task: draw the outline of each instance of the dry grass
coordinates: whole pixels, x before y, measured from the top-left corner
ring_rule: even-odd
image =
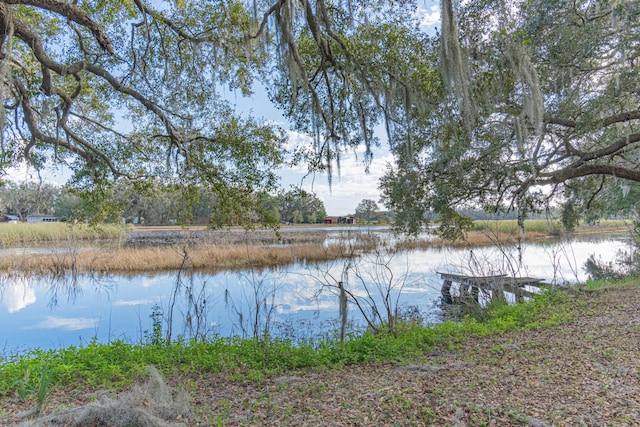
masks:
[[[517,221],[483,221],[477,222],[473,230],[467,233],[463,240],[449,241],[434,235],[422,236],[418,238],[402,240],[393,247],[396,251],[449,247],[460,247],[464,248],[497,245],[511,245],[518,244],[520,239],[520,233],[517,227]],[[560,236],[564,233],[552,224],[547,227],[547,222],[542,220],[531,220],[525,222],[525,242],[539,241]],[[574,234],[578,235],[602,233],[603,234],[621,232],[628,232],[630,227],[627,222],[619,220],[607,220],[593,226],[583,225],[576,229]]]
[[[474,231],[496,234],[518,235],[519,232],[517,220],[479,220],[474,222]],[[560,235],[564,233],[563,227],[560,220],[551,220],[537,219],[535,220],[525,220],[524,224],[527,235]],[[578,233],[592,231],[602,232],[608,230],[623,230],[629,228],[630,222],[625,220],[601,220],[595,225],[582,224],[574,231]]]
[[[81,240],[119,239],[126,237],[126,230],[123,226],[106,224],[93,227],[83,224],[59,223],[34,223],[36,224],[22,223],[15,224],[7,223],[0,223],[0,242],[5,245],[24,243],[53,242],[61,242]]]
[[[45,254],[16,254],[0,257],[0,270],[10,273],[20,272],[41,275],[57,275],[69,272],[95,272],[105,274],[132,274],[153,271],[173,271],[186,268],[201,271],[214,271],[252,267],[260,268],[291,264],[297,261],[320,262],[344,257],[349,253],[371,249],[373,243],[366,240],[348,249],[338,244],[325,247],[317,244],[306,244],[271,246],[251,245],[232,245],[174,246],[129,248],[71,250]]]
[[[396,250],[410,250],[449,247],[475,247],[495,245],[510,245],[518,243],[519,235],[516,233],[479,231],[471,231],[466,235],[465,239],[456,241],[449,241],[436,236],[431,236],[404,240],[397,243],[394,248]],[[526,241],[539,241],[550,237],[548,233],[534,232],[526,232]]]
[[[11,254],[0,257],[0,270],[9,273],[21,273],[56,276],[71,273],[134,274],[185,269],[200,271],[216,271],[251,267],[260,268],[287,265],[298,261],[319,262],[342,258],[358,253],[372,251],[385,237],[377,233],[344,233],[335,239],[336,244],[327,246],[324,243],[328,235],[323,231],[310,232],[303,230],[282,232],[278,236],[272,231],[264,230],[248,233],[236,231],[178,230],[174,228],[167,235],[157,230],[138,231],[141,245],[137,247],[120,247],[79,249],[76,243],[65,243],[59,242],[56,249],[48,253]],[[510,245],[518,243],[519,233],[503,231],[503,226],[498,229],[488,229],[470,232],[464,241],[450,242],[431,235],[413,239],[402,239],[392,248],[396,251],[448,247],[472,247],[492,245]],[[608,223],[606,227],[581,228],[580,233],[620,231],[621,225]],[[550,237],[549,233],[530,230],[526,234],[526,241],[541,240]],[[153,236],[146,235],[150,231],[155,232]],[[47,227],[55,224],[42,224]]]

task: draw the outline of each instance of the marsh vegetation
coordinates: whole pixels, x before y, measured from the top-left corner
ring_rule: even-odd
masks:
[[[455,268],[475,268],[477,272],[509,269],[516,264],[519,230],[511,223],[484,223],[464,241],[448,245],[431,233],[409,238],[394,235],[389,229],[349,228],[258,230],[251,234],[239,229],[218,231],[176,229],[128,230],[129,238],[103,238],[99,247],[78,239],[63,239],[47,247],[6,249],[0,259],[6,272],[24,278],[16,295],[34,296],[14,308],[16,313],[31,305],[37,310],[52,313],[39,325],[51,337],[55,328],[70,328],[70,335],[88,334],[79,344],[27,349],[17,352],[5,350],[1,371],[0,394],[15,407],[33,406],[43,415],[61,399],[59,393],[72,387],[79,403],[94,389],[127,387],[146,376],[146,366],[157,366],[171,385],[190,383],[195,394],[203,387],[197,379],[214,375],[259,384],[289,372],[299,372],[364,363],[410,363],[432,352],[449,351],[476,337],[485,337],[523,328],[547,328],[569,321],[572,315],[555,306],[565,300],[554,291],[540,296],[521,306],[491,304],[482,310],[472,311],[460,322],[436,320],[431,315],[440,292],[433,280],[436,268],[430,262]],[[558,244],[556,232],[542,231],[540,223],[531,222],[526,238],[555,238],[556,242],[527,246],[530,255],[545,266],[549,282],[578,281],[577,249],[567,249],[567,239]],[[73,316],[55,314],[56,307],[84,305],[91,300],[106,307],[109,314],[97,320],[75,311]],[[193,420],[231,422],[236,415],[214,412],[205,414],[199,406]],[[626,224],[615,223],[598,230],[626,230]],[[82,330],[68,319],[91,321]],[[117,310],[136,307],[133,319]],[[119,329],[123,322],[135,327],[127,332]],[[285,313],[303,313],[283,322]],[[36,303],[40,299],[49,299],[49,307]],[[11,287],[5,287],[4,297],[12,295]],[[579,230],[587,234],[598,229],[592,228]],[[15,320],[15,330],[25,330]],[[528,268],[536,273],[535,261]],[[594,246],[586,240],[586,251]]]
[[[72,239],[54,245],[5,249],[0,257],[3,293],[2,300],[9,313],[4,321],[16,323],[16,330],[30,330],[29,334],[7,332],[5,355],[13,348],[41,346],[52,348],[79,342],[82,346],[94,339],[104,344],[118,338],[133,342],[144,342],[149,334],[159,334],[154,340],[190,339],[215,335],[262,338],[269,336],[291,339],[295,342],[318,343],[335,335],[342,340],[351,333],[393,331],[401,318],[419,324],[438,321],[441,280],[436,271],[451,271],[479,275],[506,274],[512,277],[527,275],[541,278],[552,284],[574,283],[586,279],[581,265],[594,253],[613,263],[613,254],[625,243],[604,238],[569,240],[547,235],[551,240],[523,246],[514,236],[520,236],[508,224],[483,224],[488,230],[471,232],[465,241],[448,245],[436,235],[428,232],[411,238],[395,235],[385,227],[287,227],[278,231],[231,229],[223,230],[164,228],[128,230],[128,239],[102,240],[99,246]],[[540,223],[532,223],[526,237],[533,235]],[[596,251],[592,241],[600,242]]]
[[[222,230],[211,230],[205,227],[123,227],[110,225],[90,226],[79,224],[0,224],[0,240],[6,249],[0,257],[1,271],[41,275],[69,273],[132,274],[173,271],[185,268],[195,271],[220,271],[230,269],[262,268],[288,265],[297,262],[319,262],[351,257],[356,253],[365,253],[377,250],[381,239],[386,241],[384,250],[389,253],[410,250],[449,247],[467,248],[494,245],[512,245],[522,241],[522,235],[515,221],[475,221],[474,230],[458,241],[449,241],[431,233],[425,233],[411,238],[395,236],[389,227],[353,227],[347,232],[338,227],[287,227],[279,230],[230,228]],[[562,235],[562,227],[558,221],[530,220],[525,222],[526,241],[540,241]],[[631,224],[621,221],[602,221],[598,226],[585,226],[576,230],[577,234],[622,232],[630,230]],[[28,246],[37,247],[37,251],[29,250]]]

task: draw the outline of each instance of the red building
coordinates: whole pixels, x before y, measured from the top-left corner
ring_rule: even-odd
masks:
[[[344,216],[346,217],[338,216],[326,216],[324,222],[326,224],[356,224],[356,218],[351,216]]]

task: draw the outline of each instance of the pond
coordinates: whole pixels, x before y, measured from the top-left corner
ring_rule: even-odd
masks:
[[[89,275],[59,279],[24,277],[0,277],[0,357],[35,348],[50,349],[89,344],[93,340],[103,343],[118,340],[137,342],[152,340],[160,327],[162,336],[173,339],[212,336],[233,336],[249,337],[268,331],[270,335],[290,338],[297,342],[313,343],[325,336],[334,334],[339,328],[339,282],[362,303],[362,313],[352,302],[348,306],[351,331],[366,326],[364,314],[370,316],[373,309],[398,306],[401,312],[418,314],[429,321],[436,321],[439,310],[441,280],[438,271],[483,275],[499,273],[540,278],[549,283],[574,283],[586,280],[585,261],[592,254],[606,262],[614,260],[618,251],[628,248],[623,236],[578,237],[570,243],[562,242],[526,245],[521,254],[523,267],[518,267],[519,252],[514,248],[489,247],[469,249],[448,248],[410,251],[393,254],[370,254],[351,260],[341,260],[312,265],[301,263],[277,269],[209,274],[168,273],[132,276],[93,277]]]

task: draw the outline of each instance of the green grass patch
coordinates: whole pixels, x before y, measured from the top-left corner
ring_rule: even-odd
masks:
[[[125,237],[126,230],[122,225],[102,224],[95,226],[91,226],[84,224],[58,223],[36,223],[32,224],[24,223],[13,224],[9,223],[0,223],[0,240],[5,244],[27,243],[50,242],[81,240],[114,239]]]
[[[515,234],[519,233],[518,223],[517,220],[475,220],[473,230],[478,231],[496,233]],[[524,220],[525,232],[532,232],[554,234],[559,234],[562,229],[562,223],[558,220],[539,220]]]
[[[515,234],[519,233],[518,223],[517,220],[476,220],[473,224],[473,230],[478,231],[492,233],[496,233]],[[537,233],[553,235],[560,235],[564,231],[562,223],[559,219],[548,220],[544,219],[532,219],[524,221],[525,232]],[[592,228],[596,229],[601,228],[620,228],[629,227],[630,221],[626,220],[608,220],[604,219],[598,221],[597,224],[582,224],[578,227]]]
[[[601,219],[597,221],[597,223],[593,226],[602,227],[614,227],[616,228],[629,227],[633,225],[633,221],[632,220],[618,219]]]
[[[599,290],[616,287],[630,286],[634,286],[638,284],[638,277],[624,277],[617,280],[608,279],[596,280],[590,280],[582,287],[587,290]]]

